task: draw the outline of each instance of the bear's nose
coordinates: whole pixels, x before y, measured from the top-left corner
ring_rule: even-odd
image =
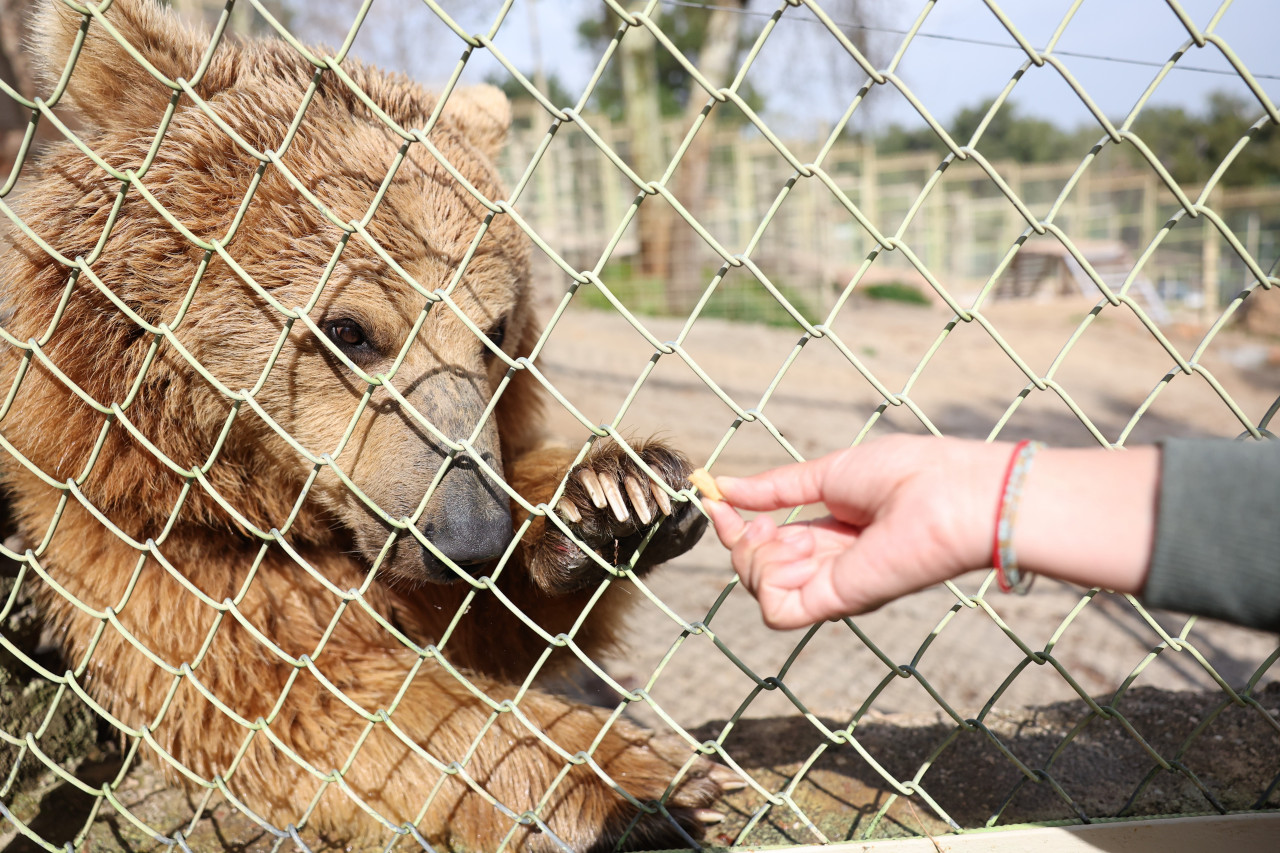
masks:
[[[456,513],[446,511],[445,522],[439,525],[429,523],[423,527],[423,533],[437,548],[456,564],[463,567],[476,565],[497,560],[506,550],[514,536],[509,510],[504,507],[502,516],[495,513],[479,517],[460,504]]]
[[[438,550],[460,567],[472,566],[496,560],[506,551],[514,536],[509,500],[504,492],[494,483],[469,459],[459,458],[452,464],[429,501],[421,528],[422,533]],[[454,581],[459,578],[428,550],[424,549],[427,574],[436,580]]]

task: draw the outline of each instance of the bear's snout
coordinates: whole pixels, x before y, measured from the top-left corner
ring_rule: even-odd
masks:
[[[464,568],[498,560],[506,550],[514,537],[509,499],[499,486],[490,481],[483,471],[466,457],[457,457],[430,499],[420,530],[435,547],[457,565]],[[424,572],[428,581],[448,583],[460,580],[456,573],[428,549],[423,547]]]

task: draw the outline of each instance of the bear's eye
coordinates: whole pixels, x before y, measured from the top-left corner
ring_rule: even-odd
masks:
[[[329,324],[328,333],[331,339],[343,349],[352,349],[366,347],[369,343],[367,336],[361,326],[353,321],[344,319]]]
[[[502,318],[494,328],[490,330],[487,336],[494,347],[501,349],[505,340],[506,328],[506,319]],[[494,358],[494,354],[490,349],[486,348],[483,353],[486,360]]]

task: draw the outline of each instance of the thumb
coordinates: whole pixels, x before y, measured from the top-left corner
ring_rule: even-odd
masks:
[[[701,503],[712,522],[714,528],[719,539],[726,548],[731,549],[741,537],[746,526],[745,520],[726,502],[703,497]]]

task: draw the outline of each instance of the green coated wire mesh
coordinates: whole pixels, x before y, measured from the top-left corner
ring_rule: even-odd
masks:
[[[293,33],[315,9],[230,0],[202,44],[194,74],[174,75],[148,44],[124,46],[167,107],[124,153],[58,110],[95,42],[76,39],[33,92],[0,77],[0,104],[19,116],[11,166],[0,182],[0,253],[37,252],[61,271],[39,335],[12,332],[17,284],[0,280],[9,381],[0,415],[0,465],[28,473],[46,494],[43,536],[10,537],[0,552],[13,563],[4,608],[3,812],[8,840],[27,849],[201,848],[329,849],[343,840],[322,827],[331,808],[364,820],[370,849],[463,848],[465,841],[425,830],[453,785],[474,792],[502,850],[518,848],[530,827],[548,850],[589,846],[558,831],[557,805],[587,774],[674,828],[675,794],[703,755],[728,766],[745,787],[726,793],[704,843],[721,847],[812,843],[1159,814],[1277,809],[1280,780],[1280,697],[1267,686],[1278,657],[1273,638],[1146,610],[1135,598],[1045,585],[1026,600],[999,596],[990,576],[963,578],[871,616],[781,636],[758,632],[722,553],[705,548],[648,577],[634,548],[590,556],[599,575],[563,628],[546,629],[500,581],[518,546],[483,567],[449,559],[422,525],[448,464],[406,506],[386,504],[356,473],[364,410],[389,405],[409,414],[421,441],[499,481],[485,429],[505,430],[496,402],[529,377],[544,389],[575,465],[610,438],[656,483],[663,479],[633,435],[663,429],[702,466],[737,473],[897,430],[1119,446],[1176,431],[1265,440],[1280,403],[1266,318],[1280,258],[1280,189],[1225,181],[1244,151],[1280,124],[1267,69],[1251,69],[1217,31],[1232,2],[1199,17],[1172,0],[1151,7],[1182,30],[1127,115],[1109,116],[1074,76],[1072,54],[1056,49],[1087,2],[1069,3],[1047,41],[1024,36],[1015,13],[990,0],[982,7],[1012,45],[1007,82],[969,138],[959,138],[898,72],[905,54],[924,39],[937,3],[924,3],[885,61],[870,58],[822,1],[785,0],[764,11],[727,79],[711,79],[663,30],[673,4],[602,2],[614,34],[573,104],[539,88],[504,52],[501,34],[518,25],[514,3],[493,4],[490,26],[472,32],[446,4],[422,1],[459,61],[421,127],[384,112],[349,50],[378,3],[352,4],[338,49],[307,48]],[[1169,74],[1212,53],[1226,64],[1254,123],[1197,186],[1178,179],[1134,127]],[[60,528],[86,522],[132,554],[129,593],[158,574],[202,616],[188,659],[148,648],[119,608],[90,605],[46,560]],[[863,86],[820,137],[772,128],[744,95],[758,59],[792,24],[830,45]],[[229,26],[248,9],[306,68],[271,143],[243,134],[241,104],[207,94]],[[483,345],[498,391],[466,433],[395,381],[414,341],[442,316]],[[380,266],[414,300],[409,340],[384,370],[337,344],[319,311],[354,257]],[[335,205],[325,180],[310,181],[290,146],[307,135],[326,96],[374,114],[393,155],[355,209]],[[432,130],[478,54],[493,58],[525,96],[501,158],[507,189],[484,179]],[[986,157],[987,134],[1034,75],[1052,75],[1083,104],[1094,134],[1072,157],[1035,167]],[[127,231],[126,198],[155,212],[187,250],[173,316],[150,316],[98,271],[112,232]],[[643,38],[671,55],[692,80],[688,117],[655,127],[656,148],[592,108],[595,92]],[[433,280],[422,277],[384,225],[405,214],[395,183],[404,164],[422,164],[454,189],[474,222]],[[178,205],[160,152],[184,144],[191,115],[215,124],[228,157],[249,164],[247,190],[212,227]],[[221,401],[222,432],[196,465],[135,424],[148,377],[176,362]],[[543,309],[528,355],[514,358],[470,291],[498,239],[528,241]],[[68,252],[31,213],[42,138],[70,140],[95,183],[98,239]],[[96,399],[58,357],[78,292],[98,294],[101,315],[143,344],[121,399]],[[338,364],[331,380],[360,399],[329,443],[282,420],[272,396],[300,337],[319,342]],[[295,546],[305,506],[338,488],[391,530],[355,583]],[[12,433],[39,374],[96,413],[80,469],[44,471]],[[120,466],[125,445],[183,483],[159,533],[141,537],[92,501],[92,470]],[[305,201],[293,238],[316,258],[307,301],[291,302],[244,257],[258,209],[283,188]],[[249,422],[312,472],[265,520],[224,497],[222,477]],[[218,268],[269,317],[274,340],[230,383],[224,368],[236,341],[203,341],[189,315]],[[424,644],[380,604],[400,539],[418,543],[454,574],[435,633]],[[228,593],[209,593],[165,545],[189,504],[225,519],[224,534],[240,541],[246,572]],[[342,632],[363,617],[413,661],[379,707],[344,694]],[[537,648],[500,690],[458,662],[469,613],[513,613]],[[401,728],[410,688],[430,674],[481,711],[478,724],[448,752],[424,750]],[[609,773],[608,735],[628,717],[672,737],[671,784],[650,802]],[[328,614],[307,637],[281,639],[245,613],[280,562],[327,601]],[[522,805],[487,788],[482,745],[496,733],[545,747],[561,768]],[[334,767],[273,732],[299,695],[351,710],[361,725]],[[849,133],[875,92],[894,91],[932,133],[937,153],[884,155]],[[409,817],[382,813],[378,794],[354,773],[388,744],[403,744],[433,772]],[[166,748],[167,708],[194,691],[240,735],[226,756],[210,760]],[[232,629],[245,641],[236,653],[273,660],[288,674],[262,704],[246,706],[209,664]],[[95,680],[121,655],[154,673],[156,712],[144,723],[123,719]],[[582,693],[604,708],[596,736],[570,746],[535,711],[542,688]],[[656,250],[644,232],[651,214],[692,244],[693,263],[657,281],[617,272]],[[586,624],[621,593],[639,602],[621,662],[588,653]],[[503,481],[516,512],[517,542],[551,525],[572,537],[571,518],[555,511],[566,485],[534,501]],[[238,794],[264,750],[298,800],[266,805]],[[125,43],[106,4],[74,6],[76,32]],[[148,803],[179,781],[189,790],[177,817]],[[30,597],[76,611],[42,630]],[[925,307],[867,301],[886,287],[923,299]],[[697,4],[705,14],[744,14],[744,4]],[[693,493],[663,484],[661,502],[689,503]],[[167,782],[142,776],[146,760],[164,769]],[[550,663],[555,652],[574,656],[566,675]],[[327,177],[358,165],[320,162]],[[139,281],[165,274],[133,265]]]

